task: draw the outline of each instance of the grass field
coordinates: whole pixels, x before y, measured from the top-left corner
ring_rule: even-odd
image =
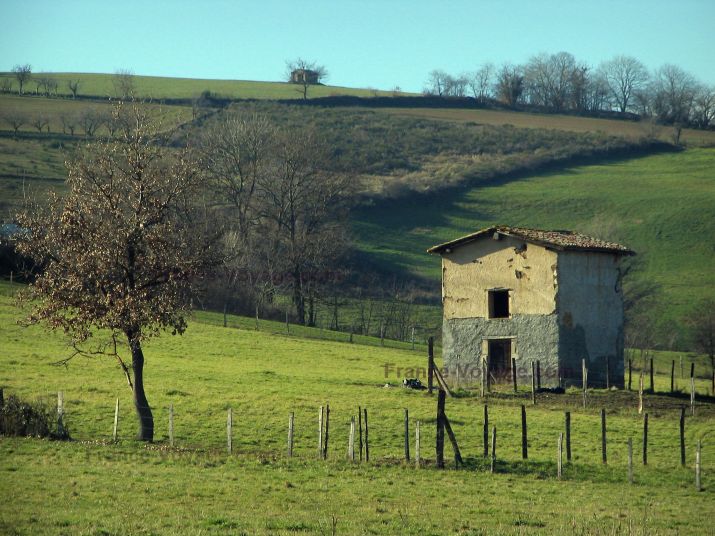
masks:
[[[280,82],[176,78],[166,77],[134,76],[134,85],[137,97],[159,99],[169,98],[188,99],[196,97],[206,89],[223,97],[253,99],[293,99],[302,98],[302,86]],[[72,96],[67,84],[69,80],[81,82],[77,94],[102,97],[117,97],[117,92],[114,85],[114,74],[66,73],[35,73],[34,76],[52,78],[58,81],[58,95]],[[376,96],[392,95],[392,91],[382,91],[371,89],[349,88],[327,85],[317,85],[309,88],[308,97],[321,97],[333,95]],[[12,78],[14,92],[19,88],[17,82],[10,74],[2,73],[0,78]],[[35,92],[35,84],[31,82],[23,89],[27,93]]]
[[[439,471],[433,466],[435,396],[383,384],[400,382],[398,375],[385,376],[385,362],[402,367],[425,366],[424,352],[332,342],[214,326],[197,319],[183,337],[164,336],[146,345],[146,381],[157,424],[157,442],[148,446],[132,441],[135,424],[130,408],[130,391],[111,359],[77,360],[64,369],[50,364],[68,353],[61,340],[36,328],[21,328],[5,284],[0,301],[0,382],[6,396],[44,397],[52,404],[58,390],[64,391],[66,422],[75,440],[67,443],[34,439],[0,438],[0,485],[5,498],[0,504],[0,532],[7,534],[433,534],[707,534],[711,529],[710,513],[715,491],[712,468],[714,405],[699,400],[695,416],[686,418],[687,465],[680,468],[676,419],[684,399],[646,395],[646,409],[650,417],[648,467],[640,464],[641,423],[634,393],[593,391],[585,411],[578,392],[559,395],[542,394],[533,408],[526,390],[511,396],[505,391],[489,396],[490,421],[498,430],[496,474],[490,474],[481,455],[482,399],[464,390],[447,402],[447,411],[467,464],[466,469]],[[345,460],[348,422],[360,405],[369,409],[371,463],[353,464]],[[403,408],[409,408],[411,421],[421,420],[423,470],[401,461],[403,445]],[[573,463],[566,466],[563,481],[555,479],[555,446],[565,410],[572,411]],[[329,456],[326,462],[315,460],[317,408],[328,401],[331,407]],[[693,487],[693,449],[696,439],[703,439],[703,493]],[[608,466],[601,465],[598,410],[608,408]],[[519,405],[528,404],[529,460],[521,461]],[[630,436],[636,446],[635,485],[627,484],[625,443]],[[296,413],[295,458],[284,455],[288,412]],[[225,420],[228,406],[234,410],[234,454],[225,454]],[[115,396],[120,399],[119,443],[110,443]],[[167,408],[174,406],[176,447],[167,444]],[[697,357],[698,390],[705,392],[707,369],[703,359]],[[669,363],[670,355],[657,355],[659,366]]]
[[[532,175],[479,187],[443,193],[438,196],[414,197],[407,201],[385,203],[362,211],[354,218],[359,247],[389,266],[439,280],[440,276],[440,260],[425,253],[426,248],[495,223],[550,229],[572,229],[623,242],[636,251],[643,261],[643,270],[633,276],[645,281],[652,281],[662,286],[663,327],[679,319],[703,296],[715,297],[712,275],[713,250],[709,237],[715,236],[715,149],[690,149],[686,151],[588,166],[575,166],[565,170]]]
[[[673,127],[654,125],[648,122],[638,122],[554,114],[543,114],[495,110],[430,109],[416,109],[384,108],[379,111],[396,115],[431,119],[492,125],[512,125],[518,128],[538,128],[562,130],[577,132],[598,132],[610,135],[634,138],[652,137],[668,142],[673,142]],[[701,146],[712,147],[715,143],[715,131],[708,131],[692,129],[682,129],[680,142],[689,146]]]

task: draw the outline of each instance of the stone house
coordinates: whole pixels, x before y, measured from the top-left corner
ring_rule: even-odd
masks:
[[[624,257],[635,253],[624,246],[568,231],[548,231],[515,227],[493,226],[431,248],[428,252],[442,256],[443,346],[444,364],[451,376],[458,366],[462,378],[480,382],[484,363],[493,381],[507,381],[511,376],[514,362],[518,377],[531,378],[531,361],[540,360],[542,386],[581,384],[581,359],[587,359],[590,386],[605,385],[607,365],[611,384],[623,387],[624,310],[619,262]]]
[[[300,84],[309,84],[314,85],[319,83],[319,73],[313,70],[307,69],[296,69],[291,72],[290,79],[291,83]]]

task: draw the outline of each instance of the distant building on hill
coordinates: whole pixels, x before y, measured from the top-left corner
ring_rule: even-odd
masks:
[[[291,71],[290,82],[297,84],[319,84],[320,74],[316,71],[308,69],[296,69]]]
[[[428,252],[442,256],[443,359],[451,376],[459,366],[460,378],[481,381],[483,369],[487,369],[492,380],[510,381],[514,364],[518,376],[531,382],[531,361],[540,361],[542,385],[551,386],[580,384],[582,377],[582,358],[587,361],[589,386],[605,386],[607,365],[611,385],[623,387],[624,316],[619,260],[635,253],[622,245],[568,231],[551,231],[501,226],[494,226],[431,248]]]

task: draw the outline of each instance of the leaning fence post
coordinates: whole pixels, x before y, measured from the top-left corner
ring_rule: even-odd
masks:
[[[701,480],[701,440],[698,440],[697,443],[695,459],[695,485],[698,492],[702,491]]]
[[[116,442],[118,437],[118,430],[119,408],[119,398],[117,398],[115,404],[115,413],[114,417],[113,434],[113,442]]]
[[[170,446],[173,447],[174,445],[174,416],[173,403],[171,403],[169,409],[169,438]]]
[[[566,452],[567,462],[570,463],[571,461],[571,414],[567,411],[565,414],[565,421],[566,443]]]
[[[647,465],[648,455],[648,413],[644,413],[643,430],[643,448],[642,456],[643,466]]]
[[[633,484],[634,479],[633,472],[633,452],[632,439],[629,437],[627,446],[628,450],[628,479],[630,484]]]
[[[63,420],[64,416],[64,395],[62,391],[58,391],[57,400],[57,431],[59,436],[62,437],[65,435],[65,429]]]
[[[444,412],[446,396],[446,392],[442,388],[438,392],[438,403],[437,407],[436,430],[436,466],[441,469],[444,468],[444,437],[445,429],[443,415],[444,417]]]
[[[560,479],[562,478],[562,457],[563,433],[560,431],[557,446],[557,478]]]
[[[521,429],[522,455],[522,459],[528,459],[527,436],[527,422],[525,405],[521,405]]]
[[[293,457],[293,448],[294,426],[294,414],[292,411],[289,415],[288,430],[288,457]]]
[[[415,426],[415,459],[416,467],[419,468],[420,466],[420,422],[421,421],[417,420]]]
[[[606,409],[601,409],[601,427],[602,459],[602,463],[607,465],[607,450],[606,427]]]
[[[408,410],[409,409],[405,408],[404,413],[404,451],[405,459],[408,463],[410,460],[410,450],[409,446],[410,442],[409,435],[409,417]]]
[[[431,335],[428,339],[428,390],[429,394],[432,394],[433,388],[434,366],[434,350],[433,346],[434,344],[434,339]]]
[[[681,409],[679,424],[680,448],[680,454],[681,466],[685,466],[686,461],[685,446],[685,433],[684,435],[685,427],[685,408],[684,405]]]
[[[232,408],[229,408],[227,412],[227,451],[229,455],[232,453],[232,426],[233,422],[232,413]]]

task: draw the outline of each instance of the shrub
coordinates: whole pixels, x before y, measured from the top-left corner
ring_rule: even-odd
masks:
[[[11,436],[21,436],[50,437],[56,439],[69,439],[69,433],[65,430],[58,434],[56,414],[51,406],[44,402],[38,401],[33,403],[24,401],[11,394],[0,407],[0,435]]]

